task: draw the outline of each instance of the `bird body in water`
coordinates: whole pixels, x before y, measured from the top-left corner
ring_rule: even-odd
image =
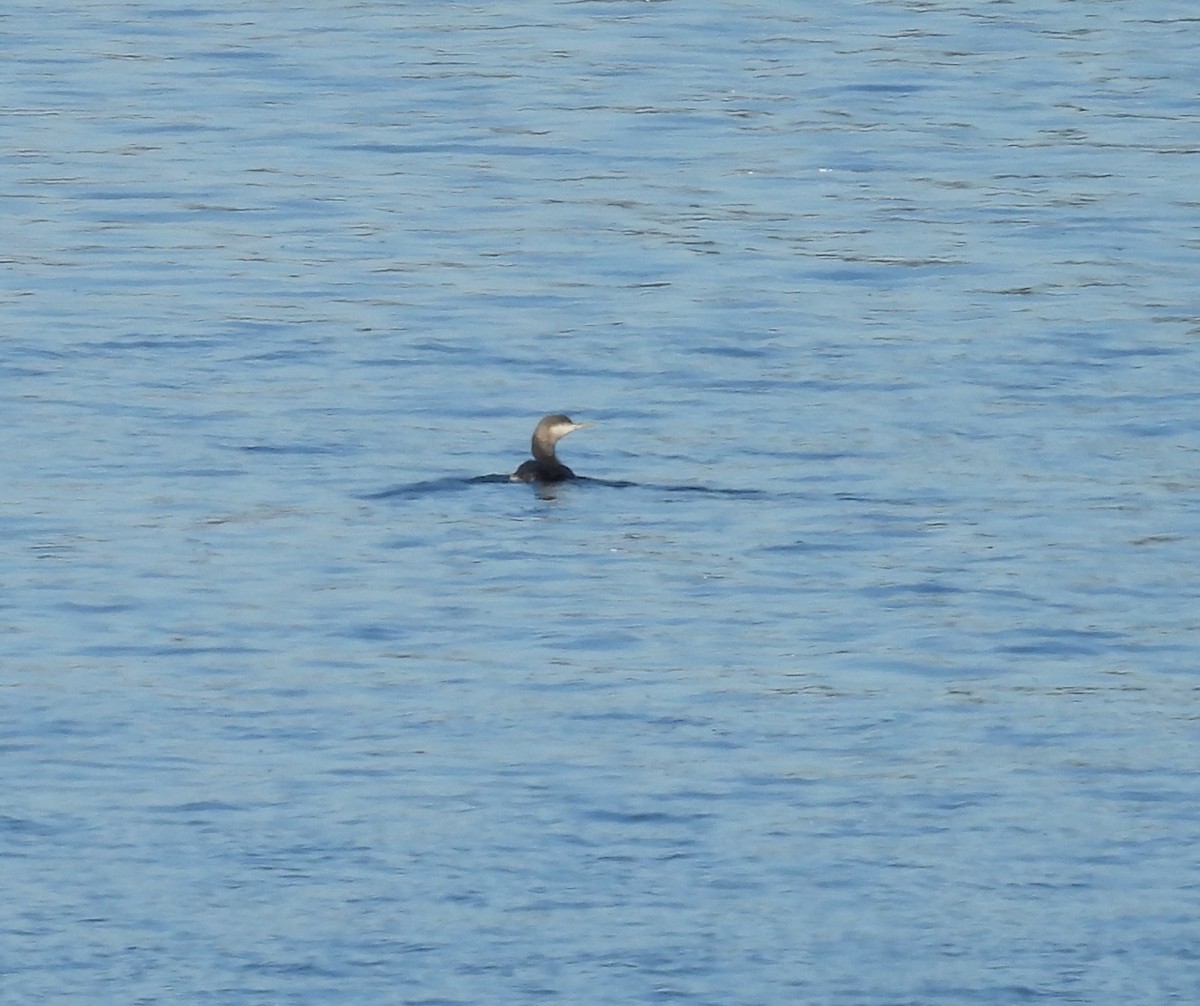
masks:
[[[539,421],[532,435],[531,446],[532,460],[524,461],[510,477],[510,481],[533,482],[558,482],[575,478],[575,474],[557,458],[555,451],[556,444],[566,435],[589,424],[573,422],[567,415],[553,414],[544,417]]]

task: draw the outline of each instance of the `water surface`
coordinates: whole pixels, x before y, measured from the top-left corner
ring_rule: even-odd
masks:
[[[8,236],[0,301],[5,450],[0,665],[8,787],[0,816],[0,971],[13,1002],[468,1003],[951,1004],[1194,1002],[1197,828],[1198,390],[1196,15],[1186,3],[856,3],[831,10],[792,3],[571,2],[530,4],[100,4],[66,11],[28,0],[2,17],[9,143],[0,163]],[[508,481],[539,415],[561,410],[598,424],[562,445],[581,480],[544,492]]]

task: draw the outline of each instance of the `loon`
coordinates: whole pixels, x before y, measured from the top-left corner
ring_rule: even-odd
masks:
[[[510,477],[510,481],[554,483],[575,478],[574,472],[557,458],[555,451],[556,443],[568,434],[590,424],[573,422],[567,415],[553,413],[542,418],[534,429],[531,441],[532,460],[524,461]]]

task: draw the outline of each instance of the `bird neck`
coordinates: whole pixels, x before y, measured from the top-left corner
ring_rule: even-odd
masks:
[[[537,438],[533,438],[531,445],[531,451],[533,458],[540,462],[553,463],[557,463],[555,451],[555,447],[553,443],[546,443]]]

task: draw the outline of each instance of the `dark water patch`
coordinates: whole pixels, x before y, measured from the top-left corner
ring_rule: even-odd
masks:
[[[611,710],[602,712],[575,712],[570,715],[571,720],[609,722],[631,722],[642,723],[656,727],[672,728],[677,727],[711,728],[711,721],[678,716],[650,716],[625,710]]]
[[[571,638],[571,645],[573,649],[583,652],[609,652],[617,650],[631,650],[639,646],[642,638],[636,634],[617,632],[602,632],[577,635]]]
[[[50,838],[70,830],[69,828],[52,826],[43,821],[6,815],[0,815],[0,836],[22,839],[43,839]]]
[[[850,553],[860,551],[865,547],[870,547],[870,540],[864,540],[864,536],[858,535],[851,538],[840,536],[836,539],[818,540],[798,540],[790,543],[764,546],[758,550],[765,553],[800,554],[814,554],[821,555],[833,553]]]
[[[340,453],[344,451],[345,447],[341,445],[285,444],[253,444],[249,445],[242,445],[238,449],[243,452],[253,454],[282,455],[324,455]]]
[[[962,589],[936,581],[924,581],[904,584],[890,584],[865,588],[860,592],[867,596],[880,599],[887,598],[895,598],[911,595],[922,597],[962,594]]]
[[[127,603],[101,603],[91,604],[67,601],[61,603],[56,606],[58,610],[80,614],[114,614],[126,611],[133,610],[134,606]]]
[[[851,84],[843,85],[839,90],[847,92],[879,93],[888,94],[908,94],[928,90],[928,85],[913,83],[882,84],[872,83],[864,83],[862,84]]]
[[[365,624],[361,625],[346,625],[335,633],[339,637],[369,642],[384,642],[406,637],[410,631],[407,626],[391,624]]]
[[[1009,636],[1023,637],[1029,641],[1017,641],[997,647],[998,652],[1019,655],[1067,657],[1079,655],[1090,656],[1107,653],[1116,648],[1118,643],[1126,641],[1129,637],[1125,633],[1103,630],[1073,630],[1065,629],[1022,630],[1001,634],[1001,638]]]
[[[1129,544],[1136,547],[1139,547],[1162,544],[1168,544],[1184,540],[1181,535],[1162,534],[1142,537],[1129,540]]]
[[[226,48],[205,50],[188,53],[189,57],[201,62],[209,60],[271,62],[278,60],[278,55],[272,51],[255,49],[248,47],[232,47]]]
[[[620,811],[604,809],[594,809],[583,813],[583,817],[596,822],[631,825],[690,824],[697,821],[713,818],[717,814],[710,812],[698,812],[690,814],[673,814],[660,811]]]
[[[122,127],[122,132],[133,135],[148,135],[158,136],[185,135],[209,133],[226,133],[236,131],[230,126],[213,123],[197,122],[177,122],[155,121],[144,123],[125,123]]]
[[[909,508],[916,507],[930,508],[945,504],[945,499],[933,496],[927,497],[910,497],[906,498],[871,496],[847,492],[836,492],[833,497],[839,501],[866,504],[879,507]]]
[[[167,804],[152,806],[146,809],[154,812],[168,814],[198,815],[242,811],[249,809],[250,805],[246,804],[237,804],[213,800],[194,801],[178,804]]]
[[[764,498],[771,495],[761,490],[719,488],[693,484],[670,485],[606,479],[582,476],[559,483],[525,483],[504,474],[492,474],[479,476],[451,476],[398,486],[361,497],[367,500],[400,499],[413,499],[446,493],[460,492],[477,485],[503,484],[517,486],[531,486],[540,494],[552,499],[559,489],[577,486],[592,486],[616,489],[642,489],[660,493],[743,498]]]
[[[16,379],[21,378],[39,378],[49,376],[55,373],[55,370],[45,369],[36,369],[7,365],[0,365],[0,377]]]
[[[692,352],[701,355],[739,359],[760,359],[770,355],[766,349],[755,349],[733,346],[709,346],[694,348]]]
[[[712,487],[695,484],[681,484],[677,485],[650,483],[641,483],[623,480],[612,480],[583,476],[579,476],[573,482],[583,484],[587,484],[620,489],[641,489],[657,492],[673,494],[737,497],[766,497],[768,494],[761,490],[721,488]]]
[[[281,962],[273,961],[255,961],[240,965],[239,971],[269,977],[299,978],[309,981],[316,978],[342,981],[346,980],[343,967],[325,967],[309,961],[299,962]],[[297,877],[306,876],[298,873]]]
[[[89,350],[95,355],[108,356],[114,353],[119,353],[137,350],[207,350],[224,348],[228,342],[222,338],[194,336],[139,336],[88,344],[79,348]]]
[[[200,478],[233,479],[247,474],[244,470],[228,468],[181,468],[177,469],[159,469],[159,474],[165,477],[178,478]]]
[[[323,359],[331,355],[328,347],[321,345],[290,345],[283,349],[247,355],[239,358],[240,362],[249,363],[270,363],[274,362],[295,363],[317,359]]]
[[[1184,420],[1123,424],[1118,427],[1119,431],[1132,437],[1140,439],[1156,439],[1161,437],[1176,436],[1195,431],[1198,424],[1197,420],[1191,419]]]
[[[489,484],[514,484],[508,475],[500,474],[479,476],[450,476],[398,486],[362,497],[367,500],[400,499],[415,499],[430,496],[463,491],[474,485]]]

